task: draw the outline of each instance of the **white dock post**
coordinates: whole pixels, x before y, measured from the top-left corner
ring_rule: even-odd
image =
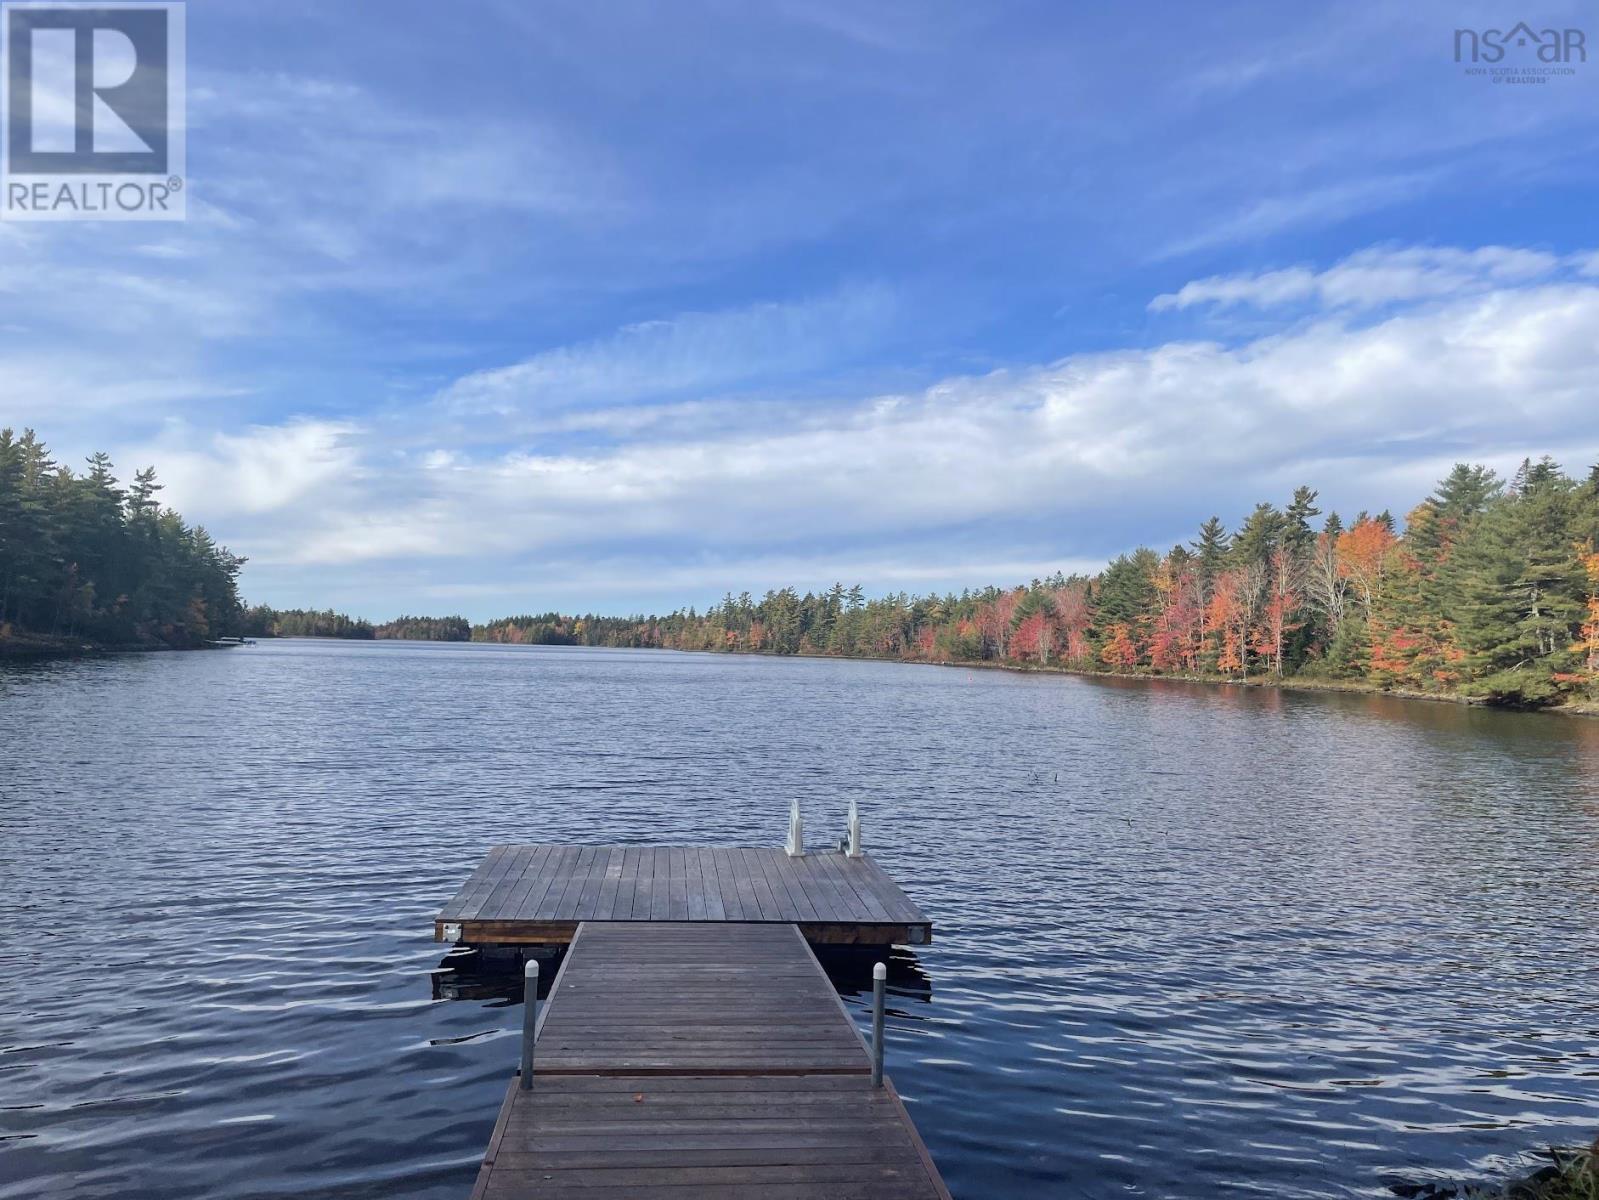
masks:
[[[872,1053],[871,1078],[872,1087],[877,1088],[883,1085],[885,1047],[884,1042],[884,1020],[886,973],[886,963],[878,962],[872,967],[873,988],[871,1049]]]
[[[852,798],[849,805],[847,836],[847,857],[860,857],[862,853],[861,846],[860,819],[856,800]]]
[[[538,998],[540,967],[538,960],[529,957],[525,964],[524,1017],[519,1078],[519,1089],[526,1091],[532,1089],[538,1010],[539,1003]]]
[[[804,855],[802,818],[797,798],[791,802],[791,810],[790,823],[786,851],[789,857],[800,857]]]

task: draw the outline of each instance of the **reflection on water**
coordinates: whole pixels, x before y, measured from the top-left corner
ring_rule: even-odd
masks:
[[[835,988],[848,1004],[858,999],[869,1009],[873,985],[872,970],[876,963],[883,962],[887,970],[885,985],[887,1003],[901,1000],[914,1004],[930,1004],[932,1000],[932,979],[924,969],[915,951],[905,947],[858,949],[832,946],[818,946],[813,949]]]
[[[0,1084],[0,1197],[459,1197],[468,1190],[518,1050],[521,979],[432,942],[432,916],[493,843],[524,840],[779,844],[793,795],[814,829],[840,829],[850,797],[861,803],[868,847],[936,921],[935,944],[891,959],[888,1065],[957,1196],[1347,1196],[1506,1168],[1535,1147],[1588,1140],[1599,1121],[1599,723],[1392,700],[848,663],[502,647],[269,643],[215,654],[141,656],[0,670]],[[828,955],[830,974],[864,1024],[870,959]]]
[[[539,961],[538,996],[542,999],[548,996],[565,955],[565,947],[515,949],[454,947],[445,956],[431,975],[434,1000],[496,1001],[508,1004],[522,1004],[525,991],[525,965],[530,958]]]

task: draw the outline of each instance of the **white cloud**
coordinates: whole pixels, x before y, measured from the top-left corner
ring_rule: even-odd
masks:
[[[1223,308],[1240,304],[1265,309],[1304,302],[1327,308],[1365,308],[1448,296],[1551,277],[1569,262],[1585,273],[1592,269],[1593,255],[1567,260],[1544,252],[1498,246],[1469,250],[1447,247],[1379,247],[1363,250],[1320,272],[1301,266],[1259,273],[1216,276],[1189,282],[1176,292],[1157,296],[1148,307],[1155,312],[1205,305]]]
[[[546,403],[560,410],[525,424],[536,440],[486,453],[478,431],[436,400],[351,422],[307,419],[225,433],[184,422],[116,457],[127,466],[156,462],[174,504],[252,560],[246,591],[282,597],[293,580],[318,580],[316,600],[369,586],[381,610],[436,596],[486,611],[526,607],[546,593],[569,599],[692,591],[685,601],[728,587],[860,577],[876,588],[979,585],[1089,564],[1091,553],[1152,537],[1308,482],[1345,509],[1408,505],[1456,458],[1504,464],[1549,450],[1577,469],[1598,454],[1599,284],[1536,252],[1385,249],[1354,257],[1330,269],[1238,277],[1239,303],[1324,305],[1320,316],[1245,342],[1176,341],[1146,349],[1075,355],[1047,364],[948,379],[922,391],[807,406],[796,401],[749,404],[693,398],[737,379],[768,355],[804,366],[810,341],[841,325],[851,302],[691,315],[536,357],[511,370],[468,375],[444,395],[511,407]],[[612,398],[602,410],[559,409],[575,396]],[[668,386],[686,398],[657,403]]]
[[[111,435],[108,418],[114,415],[125,420],[129,414],[156,415],[175,406],[202,401],[217,401],[241,393],[217,380],[185,369],[181,363],[135,361],[113,354],[68,356],[31,349],[28,329],[0,329],[2,337],[15,340],[18,349],[7,347],[0,357],[0,426],[37,427],[54,442],[78,422],[99,423],[102,435]]]
[[[921,394],[880,398],[820,412],[803,424],[752,422],[717,433],[675,438],[655,434],[588,452],[519,451],[487,459],[429,453],[390,462],[368,452],[365,503],[315,503],[315,525],[283,534],[279,550],[289,562],[332,564],[426,556],[560,559],[578,547],[598,556],[621,544],[696,547],[749,556],[816,539],[839,546],[884,545],[982,521],[1023,522],[1047,517],[1060,530],[1060,551],[1070,553],[1075,522],[1095,523],[1132,500],[1173,513],[1204,515],[1217,488],[1290,477],[1351,490],[1416,460],[1432,464],[1444,453],[1493,461],[1550,447],[1599,447],[1591,399],[1599,390],[1599,288],[1565,283],[1492,291],[1355,327],[1335,317],[1238,346],[1182,341],[1146,350],[1075,356],[1038,368],[951,379]],[[1417,495],[1363,497],[1373,507],[1417,499]]]
[[[960,590],[977,580],[999,584],[1044,577],[1057,571],[1091,573],[1104,566],[1100,559],[955,557],[935,552],[913,561],[898,555],[874,556],[851,553],[826,555],[760,555],[652,565],[647,585],[686,607],[694,597],[792,587],[801,591],[826,589],[836,582],[850,583],[869,578],[880,587],[922,592],[947,589]],[[537,595],[580,607],[613,597],[636,597],[640,591],[640,573],[637,561],[618,557],[577,557],[544,563],[539,573],[516,575],[489,583],[449,581],[425,585],[419,589],[426,597],[447,605],[478,606],[486,602],[503,613]]]
[[[355,443],[360,428],[344,422],[298,420],[284,425],[253,427],[241,433],[212,432],[198,449],[183,446],[186,430],[176,425],[155,442],[137,446],[121,457],[135,463],[157,463],[165,491],[162,499],[190,517],[211,523],[240,515],[279,513],[314,495],[325,498],[334,487],[362,483],[361,455]],[[371,503],[371,493],[355,491],[348,498],[358,504]],[[313,510],[287,514],[300,520],[314,520]]]

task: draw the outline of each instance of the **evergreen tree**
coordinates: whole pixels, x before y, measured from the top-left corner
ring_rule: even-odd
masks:
[[[1588,584],[1578,535],[1584,523],[1584,505],[1578,489],[1547,457],[1538,464],[1522,463],[1508,497],[1485,512],[1459,547],[1461,601],[1458,622],[1459,637],[1473,678],[1466,689],[1503,703],[1542,704],[1559,698],[1561,677],[1577,669],[1576,643],[1585,611]]]
[[[1201,590],[1202,600],[1208,601],[1213,581],[1225,565],[1231,543],[1228,532],[1218,516],[1213,516],[1201,526],[1198,539],[1190,543],[1194,551]]]
[[[116,644],[198,645],[210,637],[240,632],[241,612],[236,583],[243,560],[217,545],[203,529],[189,528],[175,512],[160,509],[156,496],[162,490],[152,467],[138,472],[131,488],[121,488],[108,455],[95,453],[82,476],[54,463],[33,431],[0,430],[0,635],[68,636]]]
[[[1301,486],[1295,489],[1285,516],[1286,522],[1284,536],[1291,548],[1298,554],[1307,553],[1315,541],[1315,533],[1311,526],[1311,519],[1319,515],[1321,510],[1314,505],[1319,493],[1307,486]]]
[[[1264,565],[1281,542],[1290,525],[1284,514],[1268,503],[1260,503],[1246,519],[1232,542],[1231,557],[1238,565]]]

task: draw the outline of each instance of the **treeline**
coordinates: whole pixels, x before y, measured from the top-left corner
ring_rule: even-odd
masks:
[[[599,645],[610,646],[633,645],[663,645],[658,641],[638,641],[640,627],[646,627],[654,618],[608,618],[593,616],[568,616],[552,612],[536,616],[526,615],[498,619],[472,629],[472,637],[475,641],[505,644],[546,645]]]
[[[247,637],[315,637],[372,640],[377,635],[371,622],[329,610],[291,609],[279,610],[263,605],[250,607],[245,616],[244,630]]]
[[[1575,696],[1599,699],[1599,467],[1578,482],[1548,459],[1524,463],[1508,484],[1484,467],[1460,465],[1398,525],[1390,513],[1322,516],[1315,491],[1302,486],[1283,508],[1263,502],[1233,531],[1211,517],[1188,544],[1124,555],[1094,577],[1057,575],[1020,587],[917,597],[903,593],[867,600],[859,587],[800,595],[792,588],[727,598],[704,613],[689,608],[664,617],[569,617],[554,613],[495,621],[473,631],[478,640],[788,654],[800,653],[1047,666],[1169,676],[1332,680],[1413,692],[1475,696],[1506,705],[1544,706]]]
[[[381,625],[328,610],[243,608],[236,588],[241,559],[159,502],[154,469],[141,470],[123,487],[104,453],[92,456],[82,475],[54,461],[32,432],[0,431],[0,643],[84,638],[104,644],[195,646],[223,636],[381,638],[900,658],[906,660],[1030,665],[1186,677],[1318,679],[1413,692],[1475,696],[1504,705],[1538,706],[1599,696],[1599,469],[1575,480],[1549,459],[1525,462],[1508,482],[1481,466],[1458,465],[1400,524],[1389,513],[1322,516],[1315,491],[1301,486],[1282,508],[1262,502],[1233,531],[1213,516],[1187,544],[1123,555],[1096,576],[1056,575],[1023,586],[924,596],[901,593],[868,599],[859,586],[800,594],[792,588],[732,596],[703,612],[690,607],[665,616],[523,615],[472,627],[463,617],[402,617]]]
[[[438,617],[422,617],[403,616],[376,627],[374,632],[377,639],[392,639],[463,642],[471,640],[472,627],[466,619],[460,616]]]
[[[121,485],[106,454],[94,454],[82,474],[54,461],[43,443],[29,430],[19,437],[10,429],[0,429],[0,644],[43,639],[89,640],[101,644],[189,647],[241,632],[243,612],[236,580],[244,559],[217,545],[202,527],[187,525],[178,513],[159,504],[160,485],[152,467],[137,472],[130,486]]]
[[[472,636],[472,626],[463,616],[425,617],[402,616],[390,622],[375,625],[366,619],[352,617],[332,610],[276,609],[260,604],[249,609],[244,616],[244,630],[248,637],[307,637],[376,640],[394,639],[444,641],[469,641]]]

